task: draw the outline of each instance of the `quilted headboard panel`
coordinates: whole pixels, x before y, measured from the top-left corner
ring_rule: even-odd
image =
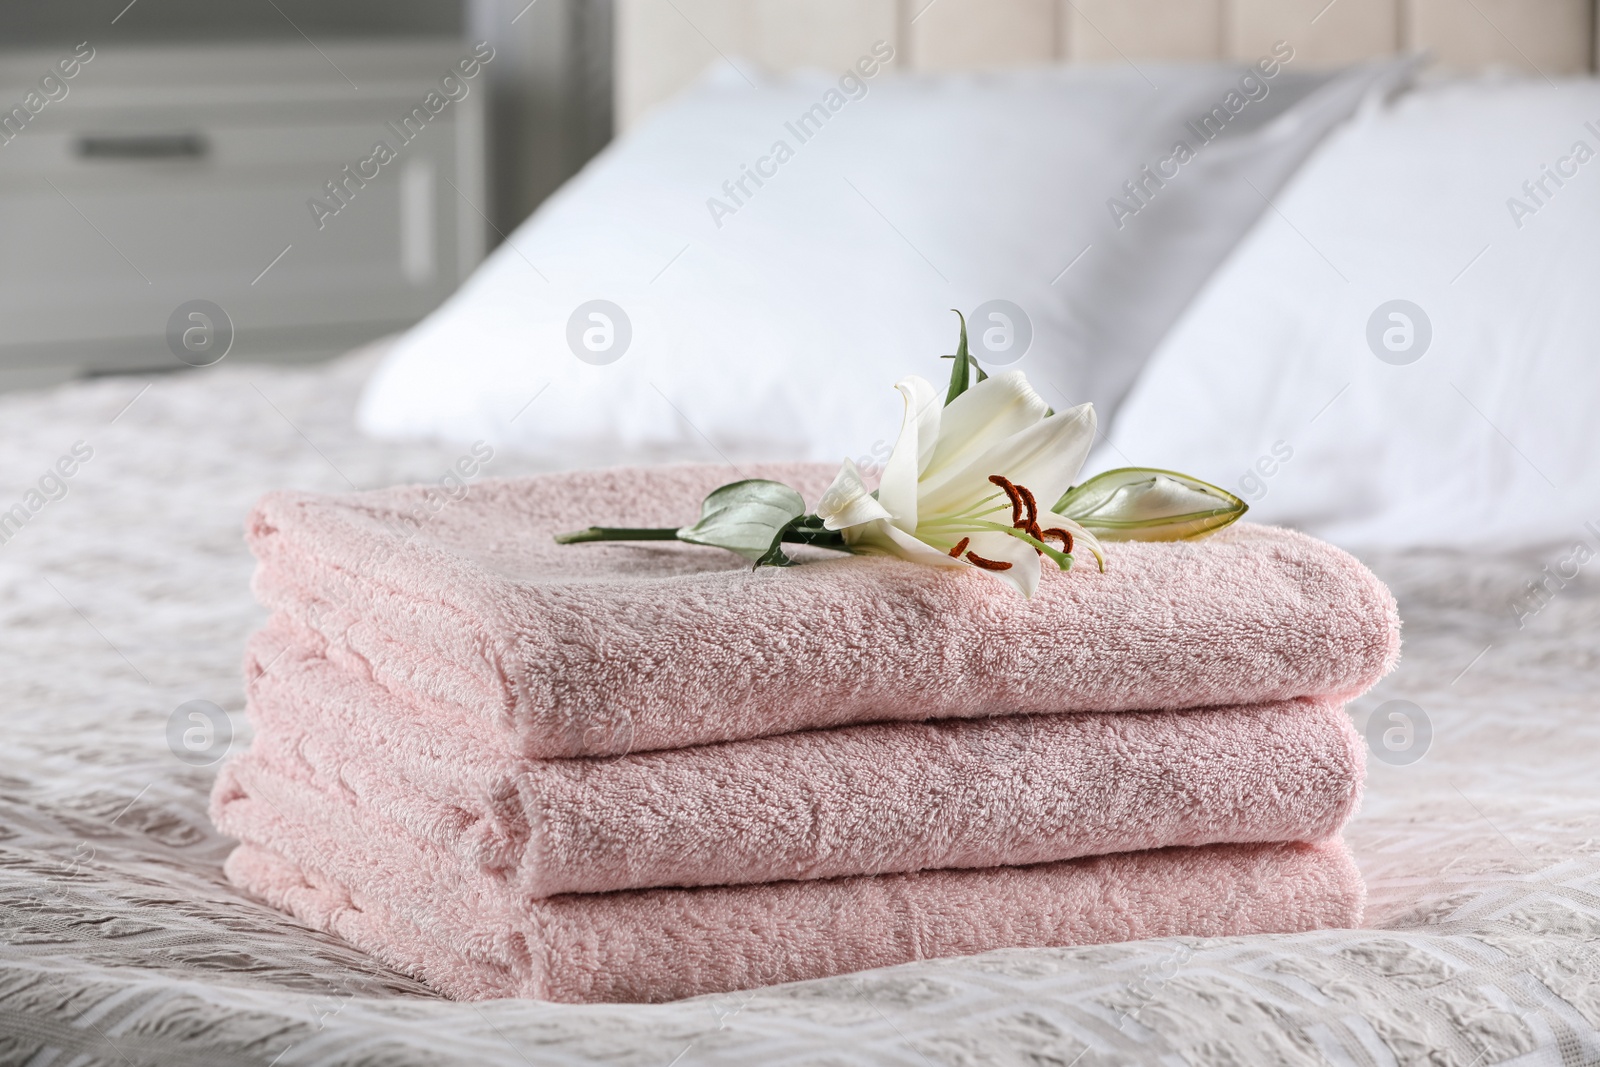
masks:
[[[850,65],[880,39],[894,44],[900,69],[941,70],[1047,62],[1138,63],[1142,60],[1256,59],[1280,39],[1294,45],[1298,62],[1335,64],[1401,51],[1429,49],[1444,68],[1471,69],[1500,66],[1552,78],[1593,70],[1597,0],[616,0],[615,95],[618,128],[624,128],[720,57],[747,57],[777,70],[809,65],[834,70]]]

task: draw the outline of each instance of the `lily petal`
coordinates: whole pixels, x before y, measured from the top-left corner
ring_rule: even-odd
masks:
[[[953,514],[969,510],[994,492],[988,478],[996,473],[1030,489],[1044,507],[1072,485],[1093,444],[1096,420],[1092,405],[1085,404],[1066,412],[1055,414],[989,447],[961,469],[947,470],[936,467],[937,473],[922,481],[920,507],[931,514]]]
[[[1046,417],[1048,405],[1032,388],[1021,371],[1009,371],[975,384],[944,408],[939,426],[939,439],[930,464],[924,464],[923,474],[946,468],[961,468],[996,444],[1035,424]]]
[[[1099,570],[1104,571],[1106,559],[1103,545],[1095,534],[1076,521],[1056,513],[1041,510],[1039,517],[1039,525],[1045,529],[1056,527],[1065,529],[1072,534],[1074,542],[1073,554],[1077,556],[1085,549],[1096,559]]]
[[[894,557],[922,565],[950,569],[971,567],[965,561],[955,558],[896,527],[887,518],[851,527],[844,531],[844,540],[853,552]]]
[[[932,455],[940,432],[941,412],[938,396],[932,385],[920,377],[910,376],[897,383],[896,388],[903,395],[905,406],[901,429],[893,450],[884,468],[880,484],[878,500],[900,528],[907,531],[916,529],[918,512],[918,478]]]
[[[847,459],[816,507],[816,514],[822,519],[827,530],[839,530],[878,520],[889,520],[891,516],[878,500],[872,496],[854,462]]]
[[[1010,563],[1011,567],[1005,570],[989,570],[979,567],[986,574],[1009,584],[1030,599],[1039,584],[1041,572],[1041,558],[1032,546],[1019,539],[997,531],[984,531],[973,535],[968,550],[984,558],[998,562]]]
[[[883,521],[861,528],[872,547],[883,553],[894,555],[918,564],[955,568],[962,568],[970,565],[902,530],[887,521]],[[852,533],[847,531],[845,540],[851,541]]]

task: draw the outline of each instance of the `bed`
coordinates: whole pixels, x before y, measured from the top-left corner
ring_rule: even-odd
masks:
[[[454,1003],[234,891],[220,873],[230,843],[209,826],[205,801],[214,769],[181,763],[166,741],[172,711],[190,699],[212,700],[231,713],[245,745],[237,650],[264,616],[246,590],[252,563],[239,538],[238,517],[259,492],[287,483],[322,490],[436,477],[456,456],[450,447],[375,445],[350,429],[349,413],[374,357],[368,352],[316,370],[222,367],[210,377],[111,379],[0,400],[7,468],[84,439],[95,451],[63,497],[0,554],[7,695],[0,892],[6,920],[0,983],[0,1061],[20,1063],[755,1063],[1095,1063],[1187,1055],[1192,1062],[1578,1064],[1600,1057],[1600,811],[1591,756],[1600,737],[1593,711],[1600,590],[1575,582],[1522,632],[1505,607],[1548,555],[1418,551],[1368,559],[1396,590],[1406,622],[1404,666],[1356,709],[1362,719],[1392,699],[1424,707],[1433,735],[1425,757],[1407,766],[1372,761],[1365,803],[1349,834],[1370,888],[1368,929],[1208,942],[1167,941],[1074,950],[1006,952],[668,1005],[581,1007],[516,1002]],[[495,475],[522,473],[534,464],[497,456]]]
[[[1585,1064],[1600,1061],[1600,799],[1592,753],[1600,750],[1594,691],[1600,663],[1600,584],[1581,568],[1530,602],[1530,586],[1600,533],[1579,526],[1513,547],[1369,548],[1361,555],[1395,590],[1405,624],[1402,667],[1351,708],[1372,752],[1365,803],[1347,833],[1370,890],[1363,929],[1211,940],[1176,939],[1072,949],[997,952],[668,1004],[579,1006],[508,1000],[459,1004],[237,892],[221,874],[231,842],[211,828],[205,805],[218,760],[249,743],[239,671],[240,647],[265,616],[252,599],[239,521],[257,495],[283,485],[331,492],[440,477],[460,454],[460,443],[366,437],[351,419],[387,351],[382,344],[323,366],[285,369],[226,363],[197,374],[92,380],[41,393],[0,395],[0,462],[8,507],[67,455],[74,470],[0,549],[0,651],[7,683],[0,777],[0,1062],[38,1064],[783,1064],[1100,1064],[1104,1063]],[[652,444],[651,459],[737,463],[729,447],[691,435]],[[561,456],[500,449],[485,474],[511,476],[556,467]],[[196,700],[221,707],[199,756],[180,740]],[[1052,27],[1092,19],[1103,5],[1084,3],[1049,12]],[[1416,3],[1397,27],[1426,28],[1440,4]],[[1568,5],[1573,21],[1555,37],[1593,29],[1589,6]],[[1136,390],[1129,410],[1155,410]],[[1020,19],[1030,5],[997,5]],[[1151,366],[1182,362],[1167,350]]]

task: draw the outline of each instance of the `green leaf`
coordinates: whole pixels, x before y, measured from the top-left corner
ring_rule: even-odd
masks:
[[[763,566],[775,566],[784,567],[798,565],[784,551],[782,546],[785,539],[786,531],[780,531],[765,554],[754,561],[754,569]]]
[[[759,565],[776,563],[775,555],[784,559],[780,545],[784,533],[794,521],[805,513],[804,501],[798,492],[781,483],[769,480],[751,479],[724,485],[705,497],[699,522],[675,532],[680,541],[730,550]]]
[[[1232,494],[1206,482],[1177,472],[1145,468],[1121,468],[1103,473],[1067,491],[1051,510],[1076,521],[1105,541],[1172,541],[1202,537],[1235,522],[1248,511],[1248,504]]]
[[[940,359],[951,359],[957,362],[952,368],[951,384],[945,402],[945,407],[970,387],[971,381],[968,376],[968,369],[962,366],[963,362],[970,366],[970,371],[976,375],[976,383],[986,381],[988,377],[976,357],[970,354],[964,317],[958,310],[953,309],[961,319],[961,330],[958,351],[955,355],[943,355]]]
[[[960,332],[958,348],[954,356],[950,383],[945,402],[946,407],[968,389],[970,384],[969,365],[972,361],[969,351],[966,325],[964,317],[958,309],[950,309],[956,312],[960,321]]]

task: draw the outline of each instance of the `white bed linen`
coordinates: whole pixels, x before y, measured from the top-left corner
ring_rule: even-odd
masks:
[[[153,380],[108,379],[37,395],[0,396],[0,499],[8,503],[78,439],[95,453],[0,555],[0,1064],[403,1064],[678,1064],[1098,1065],[1112,1063],[1581,1064],[1600,1055],[1600,806],[1593,760],[1600,734],[1594,694],[1600,647],[1600,583],[1584,576],[1518,631],[1505,607],[1545,557],[1418,553],[1373,559],[1397,589],[1407,626],[1400,672],[1356,708],[1358,722],[1385,699],[1412,699],[1432,718],[1433,748],[1411,767],[1374,762],[1366,803],[1349,834],[1372,889],[1369,930],[1204,941],[1165,941],[1070,950],[1001,952],[661,1006],[559,1006],[529,1002],[451,1003],[341,944],[239,895],[220,874],[229,846],[204,814],[214,768],[186,767],[167,748],[168,717],[182,701],[208,698],[229,710],[244,742],[239,664],[243,639],[264,617],[251,600],[240,522],[257,493],[283,486],[332,491],[441,476],[457,449],[373,444],[355,433],[348,416],[370,359],[316,369],[219,368]],[[505,476],[528,468],[501,451],[484,473]]]
[[[1014,304],[1008,353],[1059,409],[1092,399],[1107,418],[1166,330],[1296,167],[1371,87],[1401,80],[1406,64],[1386,61],[1331,74],[1266,56],[1273,77],[1221,65],[1038,69],[898,78],[892,62],[845,97],[835,76],[798,75],[750,85],[732,72],[703,81],[607,149],[508,238],[449,301],[400,340],[364,393],[361,424],[379,437],[465,439],[493,435],[532,452],[583,449],[592,461],[609,457],[617,444],[641,449],[709,440],[725,450],[762,445],[771,456],[886,459],[901,405],[891,383],[912,372],[937,379],[939,354],[954,352],[958,326],[951,307],[972,314],[994,299]],[[1238,107],[1211,144],[1184,125]],[[972,324],[972,339],[1007,343],[1005,322],[986,316]],[[1140,181],[1148,200],[1132,217],[1113,218],[1112,203],[1141,204],[1124,189]],[[605,321],[572,315],[596,299],[618,306]],[[815,106],[827,120],[817,131],[797,124]],[[1188,163],[1171,162],[1178,138],[1195,147]],[[547,387],[548,402],[524,413],[525,398]],[[600,352],[568,348],[587,335]],[[1022,353],[1024,319],[1033,337]]]
[[[1593,80],[1507,82],[1488,78],[1415,91],[1337,130],[1308,162],[1159,348],[1093,464],[1173,466],[1224,486],[1250,500],[1256,519],[1298,526],[1347,546],[1451,545],[1485,548],[1590,538],[1584,523],[1600,523],[1600,297],[1600,84]]]

